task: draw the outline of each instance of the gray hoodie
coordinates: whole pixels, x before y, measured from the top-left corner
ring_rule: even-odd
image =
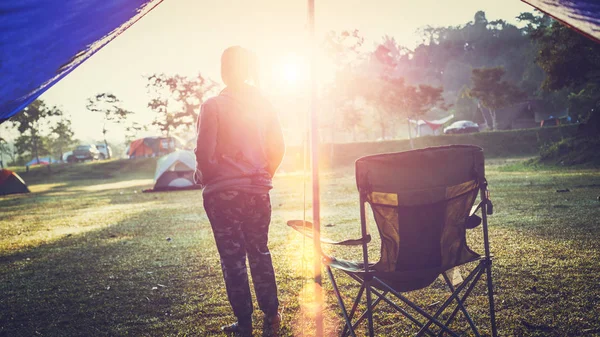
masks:
[[[272,187],[272,177],[280,164],[284,153],[284,144],[282,131],[276,112],[272,106],[259,90],[249,85],[235,90],[228,88],[224,89],[219,95],[208,100],[202,105],[197,125],[197,143],[195,151],[197,162],[197,178],[204,187],[204,195],[219,191],[236,190],[254,193],[267,193]]]

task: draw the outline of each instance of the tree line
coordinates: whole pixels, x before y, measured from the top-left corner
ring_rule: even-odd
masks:
[[[366,48],[364,38],[358,30],[327,33],[321,45],[334,66],[334,77],[320,88],[321,126],[331,141],[368,140],[396,138],[410,133],[405,120],[421,118],[433,119],[453,113],[457,120],[465,119],[485,124],[492,130],[497,128],[497,112],[507,106],[524,100],[537,99],[547,102],[547,107],[557,111],[567,109],[572,120],[580,122],[598,120],[600,96],[600,45],[540,13],[523,13],[516,19],[523,24],[521,28],[502,20],[488,21],[484,12],[478,11],[471,22],[456,26],[441,27],[427,26],[419,30],[423,42],[412,50],[398,44],[393,37],[385,36],[372,48]],[[216,82],[199,74],[194,76],[171,75],[160,73],[146,76],[146,88],[149,95],[147,106],[155,115],[152,125],[165,136],[189,132],[194,129],[201,105],[207,95],[220,89]],[[59,159],[68,148],[76,143],[70,121],[58,107],[46,105],[42,100],[37,100],[8,122],[21,133],[12,143],[0,136],[0,155],[13,162],[49,155]],[[113,126],[119,124],[124,127],[124,141],[129,142],[149,127],[131,120],[135,113],[124,108],[122,100],[112,93],[104,92],[87,99],[86,107],[89,112],[102,115],[101,130],[104,144],[108,145],[107,136]],[[282,106],[282,124],[292,130],[297,124],[297,119],[286,117]],[[292,100],[285,98],[289,107]]]
[[[348,139],[356,140],[356,133],[365,135],[361,140],[395,138],[407,119],[423,118],[434,119],[453,113],[456,120],[471,120],[488,126],[491,131],[497,129],[497,112],[516,103],[534,100],[543,101],[547,114],[567,110],[572,121],[585,122],[598,111],[600,91],[597,79],[600,67],[600,45],[541,13],[523,13],[516,18],[521,28],[504,20],[488,21],[484,12],[478,10],[472,21],[456,26],[440,27],[428,26],[419,30],[423,41],[412,50],[397,43],[393,37],[385,36],[373,49],[361,50],[364,40],[358,31],[331,32],[323,43],[337,66],[335,78],[325,91],[322,98],[333,112],[329,122],[325,121],[323,127],[332,133],[336,132]],[[379,130],[375,135],[372,130]]]

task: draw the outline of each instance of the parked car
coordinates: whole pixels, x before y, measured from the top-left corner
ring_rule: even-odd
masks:
[[[112,158],[112,149],[104,144],[96,144],[96,147],[100,153],[99,155],[99,159],[102,160],[110,158]]]
[[[479,126],[478,124],[471,121],[463,120],[461,121],[457,121],[453,123],[449,126],[443,129],[444,134],[463,134],[470,133],[479,132]]]
[[[75,161],[78,162],[88,160],[98,160],[100,157],[100,153],[99,151],[94,144],[88,144],[84,145],[81,145],[77,146],[73,152],[73,156],[75,157]]]
[[[73,155],[73,151],[68,151],[63,154],[62,158],[61,158],[63,162],[72,163],[75,161],[75,157]]]

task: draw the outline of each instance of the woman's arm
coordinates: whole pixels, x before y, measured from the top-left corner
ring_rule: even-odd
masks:
[[[197,165],[196,170],[196,177],[201,177],[199,183],[204,184],[214,178],[217,161],[216,163],[215,153],[217,141],[218,123],[217,109],[216,102],[209,100],[202,105],[200,114],[198,118],[197,127],[197,142],[195,151]]]

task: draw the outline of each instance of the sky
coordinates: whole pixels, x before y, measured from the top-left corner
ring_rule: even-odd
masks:
[[[159,6],[41,96],[47,103],[58,106],[70,116],[76,137],[83,140],[101,140],[101,117],[88,112],[85,107],[87,98],[103,92],[113,93],[123,101],[124,107],[135,112],[134,120],[150,126],[154,115],[146,106],[148,99],[144,75],[163,72],[168,74],[195,75],[199,73],[220,83],[220,55],[225,48],[232,45],[241,45],[257,52],[261,65],[261,79],[265,84],[265,90],[299,90],[299,79],[307,72],[301,62],[309,44],[307,28],[306,0],[221,0],[217,1],[191,0],[165,0]],[[419,41],[417,29],[428,25],[437,26],[460,25],[472,20],[476,11],[484,10],[489,20],[504,19],[510,22],[520,13],[533,10],[530,6],[517,0],[456,0],[452,1],[426,0],[413,1],[405,0],[316,0],[316,36],[322,38],[326,32],[358,29],[365,38],[367,45],[374,45],[385,35],[393,36],[400,45],[414,47]],[[107,138],[122,142],[122,130],[117,127]]]

